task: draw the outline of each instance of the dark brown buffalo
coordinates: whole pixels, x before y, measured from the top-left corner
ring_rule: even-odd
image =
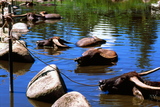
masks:
[[[88,50],[83,53],[81,57],[75,59],[75,60],[80,66],[93,65],[111,65],[115,64],[118,60],[118,56],[116,52],[112,50],[97,48],[92,48]]]
[[[145,75],[152,72],[160,69],[160,67],[157,68],[152,70],[144,73],[138,73],[134,71],[132,72],[126,73],[120,76],[115,77],[110,79],[100,80],[99,82],[99,86],[100,90],[104,91],[108,91],[111,94],[117,94],[130,95],[134,95],[141,100],[146,99],[158,100],[155,98],[158,96],[160,96],[160,82],[147,81],[143,79],[142,78],[141,76]]]
[[[14,17],[24,17],[24,18],[20,20],[22,21],[37,21],[41,19],[45,19],[45,18],[38,14],[36,14],[32,12],[28,12],[28,13],[20,15],[14,15]]]
[[[20,20],[23,21],[37,21],[43,19],[44,21],[45,18],[39,14],[36,14],[32,12],[28,12],[28,13],[20,15],[15,15],[11,13],[7,13],[4,15],[3,15],[6,22],[12,22],[13,23],[14,22],[14,18],[19,17],[23,18]]]
[[[21,21],[33,21],[44,20],[45,19],[42,15],[38,14],[36,14],[33,12],[29,12],[24,14],[18,15],[11,14],[13,18],[20,17],[21,17]]]
[[[50,38],[46,40],[41,40],[36,42],[37,46],[46,46],[59,47],[68,48],[70,47],[64,44],[65,43],[70,43],[62,39],[59,38],[61,37],[53,37],[51,38]]]
[[[49,14],[45,11],[40,12],[40,14],[46,19],[61,19],[63,17],[59,14],[51,13]]]
[[[106,43],[106,41],[95,36],[91,36],[93,37],[89,37],[83,38],[76,43],[77,46],[82,47],[91,46],[101,44]]]
[[[35,5],[37,5],[32,2],[27,1],[18,5],[21,6],[31,7]]]

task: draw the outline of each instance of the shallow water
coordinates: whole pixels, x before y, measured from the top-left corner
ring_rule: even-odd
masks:
[[[124,14],[118,13],[108,14],[110,13],[103,14],[95,13],[97,14],[90,13],[83,10],[71,7],[65,4],[63,4],[52,9],[50,11],[58,13],[62,15],[65,19],[59,20],[46,21],[39,24],[35,24],[29,27],[29,32],[21,38],[26,41],[29,49],[34,55],[36,61],[32,64],[20,63],[14,63],[14,93],[10,95],[9,88],[9,81],[8,62],[4,61],[0,61],[0,104],[3,107],[30,107],[34,106],[41,107],[50,107],[52,104],[31,100],[26,97],[26,89],[29,82],[36,74],[48,64],[56,64],[60,71],[75,81],[85,84],[94,85],[98,84],[99,80],[106,79],[117,76],[130,71],[135,71],[140,72],[149,70],[155,68],[159,66],[160,52],[160,46],[159,48],[160,40],[160,19],[158,16],[154,16],[147,12],[143,15],[141,12],[137,12],[130,14],[126,13]],[[137,102],[133,96],[121,95],[108,95],[106,91],[106,93],[100,91],[97,86],[91,87],[78,84],[72,82],[62,75],[69,92],[70,91],[77,91],[81,93],[86,97],[90,104],[94,107],[127,106],[151,106],[158,107],[160,103],[147,100],[144,100],[144,102]],[[78,47],[75,44],[78,40],[84,37],[88,37],[90,36],[96,36],[103,39],[107,41],[106,43],[95,47],[100,47],[106,49],[110,49],[116,51],[119,57],[117,64],[112,66],[91,66],[79,67],[73,59],[81,56],[83,52],[91,47],[84,48]],[[36,41],[40,40],[47,39],[54,36],[58,36],[67,41],[72,43],[68,44],[71,48],[60,50],[55,51],[54,49],[42,48],[38,48],[36,45]],[[158,71],[149,75],[145,76],[145,79],[156,81],[160,81],[160,75],[159,71]],[[24,9],[22,13],[26,11],[32,11],[45,9],[38,6],[37,7]],[[40,61],[43,60],[46,64]]]

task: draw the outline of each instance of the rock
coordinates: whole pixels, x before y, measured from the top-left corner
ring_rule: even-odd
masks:
[[[32,63],[35,61],[34,59],[30,54],[26,48],[26,43],[24,41],[20,40],[19,41],[15,40],[17,41],[13,41],[12,46],[12,53],[13,61],[16,62]],[[8,56],[9,52],[9,44],[7,43],[1,43],[0,41],[0,60],[4,60],[8,61],[9,60]]]
[[[15,32],[25,34],[29,31],[27,27],[27,24],[19,22],[14,24],[13,24],[12,28],[12,32]]]
[[[89,103],[86,99],[81,93],[73,91],[74,92],[71,92],[67,93],[57,100],[51,107],[91,107]]]
[[[66,93],[67,89],[66,90],[66,86],[62,78],[56,65],[52,64],[53,65],[50,65],[44,68],[29,82],[26,94],[28,98],[34,99],[37,100],[46,102],[50,102],[52,103],[54,102],[59,98]]]
[[[26,24],[24,23],[18,22],[20,23],[17,23],[13,24],[11,31],[11,36],[12,40],[19,40],[20,38],[21,36],[22,38],[22,34],[25,34],[29,31]],[[1,37],[0,35],[0,41],[3,42],[8,42],[9,38],[9,32],[8,28],[2,29],[1,27],[0,29],[0,33]]]
[[[11,31],[13,32],[11,33],[14,40],[15,39],[19,40],[20,38],[21,36],[22,38],[22,34],[27,34],[28,30],[29,31],[27,27],[27,24],[19,22],[14,24],[13,23],[12,29]]]

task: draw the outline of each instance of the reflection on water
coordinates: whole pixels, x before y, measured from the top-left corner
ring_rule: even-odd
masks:
[[[43,53],[39,53],[39,54],[43,54],[43,55],[60,55],[61,54],[61,51],[59,51],[58,50],[51,47],[48,47],[48,48],[47,47],[37,47],[36,49],[42,50],[40,52],[43,52]],[[45,53],[44,53],[45,52]]]
[[[115,45],[114,42],[116,42],[116,38],[112,35],[115,33],[115,27],[110,24],[109,24],[108,20],[103,19],[99,19],[100,21],[96,24],[98,25],[95,25],[91,32],[90,31],[89,35],[94,36],[96,36],[107,41],[107,43],[102,45],[101,46],[101,47],[105,47],[110,48]]]
[[[120,106],[118,105],[123,106],[128,106],[130,107],[134,106],[132,107],[139,106],[150,106],[154,107],[152,106],[158,107],[159,105],[159,103],[158,102],[150,101],[141,101],[135,98],[135,97],[124,95],[126,96],[116,95],[104,94],[100,94],[100,104],[106,104],[110,106]]]
[[[33,63],[25,63],[13,62],[13,73],[17,75],[24,75],[28,70],[29,72],[29,70],[31,67]],[[0,63],[0,67],[8,72],[9,72],[9,61],[2,61],[1,59]]]
[[[110,66],[106,65],[108,66],[78,66],[75,70],[74,69],[75,73],[106,73],[115,72],[113,70],[108,67],[112,67]]]
[[[66,4],[55,7],[54,9],[50,7],[44,7],[51,13],[55,12],[60,14],[65,18],[61,20],[47,20],[42,22],[36,23],[29,23],[29,32],[25,35],[23,35],[23,39],[27,42],[28,47],[35,56],[36,61],[32,64],[15,63],[14,68],[14,72],[17,76],[14,80],[14,100],[10,100],[9,89],[9,81],[8,62],[0,61],[0,103],[5,107],[13,106],[18,107],[29,107],[45,105],[45,107],[52,105],[47,103],[32,100],[27,98],[25,94],[27,85],[32,78],[42,69],[46,66],[41,60],[49,64],[56,64],[60,70],[70,78],[78,82],[86,84],[98,84],[99,79],[106,79],[114,77],[130,71],[134,70],[138,72],[145,71],[155,68],[159,66],[160,40],[159,36],[160,34],[160,21],[159,17],[151,15],[150,11],[147,7],[147,4],[145,4],[145,11],[140,10],[143,6],[142,2],[136,0],[132,1],[128,0],[123,4],[123,2],[114,3],[110,1],[102,0],[95,3],[89,0],[79,1],[76,0],[73,2],[69,1],[64,3]],[[77,84],[70,81],[64,77],[64,80],[69,90],[77,91],[83,94],[87,99],[93,107],[120,106],[156,106],[160,105],[160,103],[147,100],[144,100],[144,102],[137,101],[133,96],[119,95],[109,95],[100,91],[97,86],[95,87],[90,87]],[[79,67],[75,61],[74,63],[74,58],[80,57],[83,53],[91,47],[86,47],[84,48],[75,46],[75,43],[80,39],[88,36],[96,36],[103,39],[107,41],[106,43],[95,47],[100,47],[113,50],[117,52],[119,59],[116,65],[110,66],[89,66]],[[52,48],[38,48],[35,41],[47,39],[54,36],[58,36],[67,41],[72,43],[68,45],[72,48],[66,49],[60,49],[56,50]],[[149,75],[145,76],[148,80],[160,81],[159,75],[158,71]],[[44,8],[37,6],[37,7],[24,9],[21,13],[26,13],[26,11],[36,11],[38,12],[44,10]],[[132,6],[137,2],[138,3],[137,7],[132,10]],[[127,6],[130,8],[125,11],[123,7]],[[125,4],[125,3],[130,2],[130,4]],[[97,6],[99,8],[94,8]]]
[[[28,101],[35,107],[51,107],[52,104],[38,101],[31,99],[28,98]]]

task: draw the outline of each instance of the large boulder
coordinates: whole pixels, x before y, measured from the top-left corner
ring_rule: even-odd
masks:
[[[89,103],[86,99],[81,93],[75,91],[67,93],[57,100],[51,107],[91,107]]]
[[[46,102],[50,102],[52,103],[54,102],[63,95],[67,92],[67,89],[65,84],[60,74],[60,72],[56,65],[52,64],[53,65],[49,65],[44,68],[29,82],[26,94],[28,98],[34,99],[37,100]]]
[[[13,41],[12,46],[12,53],[13,61],[16,62],[32,63],[35,61],[33,57],[31,56],[26,47],[26,43],[24,41],[20,40],[19,41],[15,40],[17,41]],[[0,42],[0,60],[4,60],[8,61],[9,59],[8,55],[9,53],[9,45],[8,43],[4,43]]]

